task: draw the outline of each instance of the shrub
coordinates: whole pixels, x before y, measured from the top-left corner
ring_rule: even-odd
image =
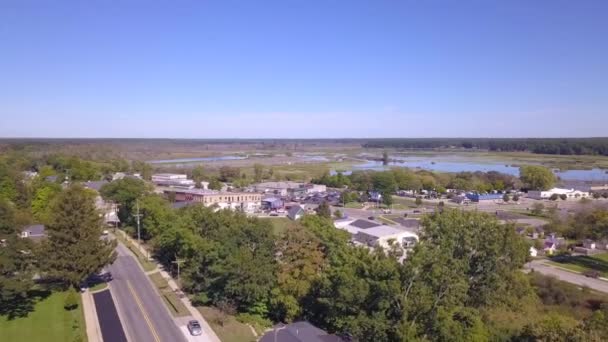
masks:
[[[69,311],[72,310],[76,309],[78,306],[78,301],[77,294],[75,290],[71,289],[65,298],[64,303],[64,309]]]
[[[561,194],[560,197],[562,200],[566,200],[567,199],[567,195],[565,194]]]
[[[595,199],[599,199],[601,196],[601,194],[596,192],[594,193],[593,194],[593,198]]]
[[[514,202],[518,202],[519,200],[520,199],[518,195],[517,194],[513,196],[512,199]]]
[[[552,194],[550,197],[550,200],[554,201],[558,200],[559,197],[558,194],[554,194],[556,193]]]

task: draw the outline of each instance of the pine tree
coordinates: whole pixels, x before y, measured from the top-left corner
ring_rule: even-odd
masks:
[[[44,257],[43,264],[48,276],[61,281],[68,285],[77,286],[89,276],[99,271],[105,266],[113,261],[115,256],[114,250],[116,243],[100,239],[103,230],[101,217],[95,207],[93,198],[84,188],[78,185],[72,185],[58,195],[52,206],[51,221],[47,228],[48,237],[43,248]]]

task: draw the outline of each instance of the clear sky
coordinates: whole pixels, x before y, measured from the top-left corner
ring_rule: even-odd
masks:
[[[143,137],[210,138],[434,137],[608,136],[608,0],[496,0],[335,1],[331,0],[232,1],[130,0],[112,1],[0,0],[0,137]]]

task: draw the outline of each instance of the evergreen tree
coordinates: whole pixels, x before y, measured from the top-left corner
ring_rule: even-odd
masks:
[[[101,218],[95,207],[93,197],[82,187],[78,185],[72,185],[60,193],[53,204],[51,221],[47,228],[48,239],[44,242],[43,249],[44,258],[43,267],[49,277],[60,280],[67,285],[77,286],[89,276],[99,271],[114,260],[115,256],[114,250],[116,243],[100,239],[103,230]]]

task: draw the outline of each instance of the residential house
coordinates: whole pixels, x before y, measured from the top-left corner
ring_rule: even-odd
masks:
[[[276,326],[271,330],[265,333],[258,342],[347,342],[338,336],[333,334],[329,334],[325,331],[316,327],[308,322],[304,321],[296,322],[286,325],[280,325]]]
[[[294,206],[293,206],[288,210],[287,217],[294,221],[299,219],[303,216],[305,215],[305,211],[301,206],[297,205],[296,205]]]

